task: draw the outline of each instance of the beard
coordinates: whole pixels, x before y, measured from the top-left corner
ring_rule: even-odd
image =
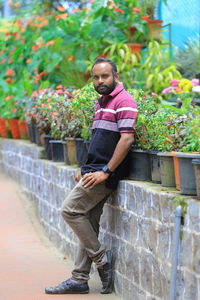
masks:
[[[104,84],[100,84],[96,86],[94,86],[95,90],[101,95],[109,95],[115,88],[117,84],[117,83],[114,78],[112,83],[108,85]]]

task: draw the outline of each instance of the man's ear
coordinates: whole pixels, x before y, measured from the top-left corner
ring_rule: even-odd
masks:
[[[118,83],[119,83],[120,77],[119,73],[118,71],[115,75],[115,78]]]

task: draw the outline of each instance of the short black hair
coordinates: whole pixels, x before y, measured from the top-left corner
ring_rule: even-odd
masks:
[[[108,59],[101,57],[100,57],[96,59],[92,67],[92,71],[93,69],[96,64],[104,63],[108,63],[112,66],[112,70],[114,77],[118,71],[117,72],[117,67],[115,63],[112,61]]]

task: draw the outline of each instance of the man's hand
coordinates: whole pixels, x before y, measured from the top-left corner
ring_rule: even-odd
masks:
[[[75,176],[74,178],[76,182],[79,182],[81,178],[81,171],[78,171]]]
[[[106,180],[109,176],[109,174],[105,173],[102,171],[95,171],[97,172],[89,173],[85,174],[83,177],[82,181],[82,185],[86,188],[92,189],[94,186]]]

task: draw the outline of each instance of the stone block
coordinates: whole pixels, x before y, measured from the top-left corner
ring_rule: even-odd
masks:
[[[198,233],[200,233],[200,202],[191,200],[188,205],[188,217],[190,221],[189,222],[189,226],[190,230],[195,231]]]
[[[141,285],[142,289],[146,291],[151,294],[153,293],[153,287],[152,282],[153,276],[152,272],[153,272],[152,268],[153,264],[153,258],[152,254],[143,250],[142,249],[140,256],[140,273]]]
[[[135,186],[135,195],[136,207],[136,211],[135,211],[137,215],[142,216],[144,216],[144,208],[143,195],[143,191],[142,187],[138,186]]]
[[[129,285],[130,291],[130,295],[128,300],[147,300],[147,296],[145,292],[144,294],[144,291],[143,291],[137,286],[133,283],[130,283],[130,287]]]
[[[127,244],[126,246],[124,256],[125,254],[125,271],[126,269],[125,275],[129,280],[137,285],[139,285],[139,268],[140,254],[138,250],[138,248],[136,248]]]
[[[184,273],[185,277],[184,280],[185,285],[184,300],[199,300],[198,286],[197,277],[193,274],[189,272],[186,270]]]
[[[157,237],[158,241],[157,248],[157,253],[158,257],[162,260],[165,260],[170,258],[170,251],[172,243],[170,231],[169,227],[166,227],[168,226],[158,224],[156,229],[157,231]]]

